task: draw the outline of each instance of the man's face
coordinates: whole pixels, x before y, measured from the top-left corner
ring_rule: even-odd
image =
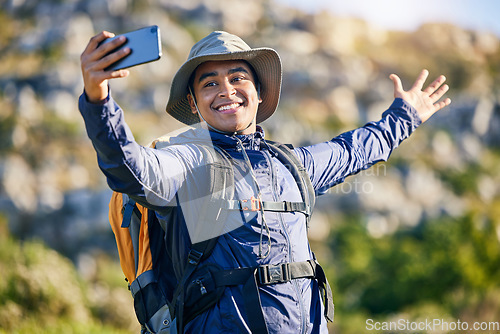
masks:
[[[256,115],[259,104],[262,101],[258,95],[255,83],[255,79],[249,66],[245,61],[209,61],[201,64],[196,70],[194,77],[193,85],[194,93],[199,110],[206,122],[213,127],[219,130],[231,132],[241,131],[240,134],[249,134],[255,132],[257,126],[253,121]],[[190,95],[189,100],[193,112],[196,113],[196,108]]]

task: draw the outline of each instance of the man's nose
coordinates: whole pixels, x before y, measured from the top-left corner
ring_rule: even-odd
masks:
[[[236,92],[236,90],[232,83],[228,80],[224,80],[222,84],[220,86],[219,96],[224,97],[230,96],[235,94]]]

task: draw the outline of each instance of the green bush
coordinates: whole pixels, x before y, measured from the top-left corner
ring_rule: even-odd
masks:
[[[114,289],[102,281],[91,282],[106,290],[105,297],[94,301],[89,301],[88,295],[95,295],[89,286],[90,282],[84,282],[80,277],[72,262],[46,246],[41,241],[17,241],[8,235],[6,220],[0,215],[0,273],[2,273],[0,281],[0,333],[59,333],[111,333],[115,334],[137,332],[133,326],[136,322],[132,313],[123,311],[124,306],[131,308],[132,302],[124,286]],[[110,274],[106,274],[111,281],[116,281],[115,277],[121,273],[118,266],[111,267],[118,270],[114,276],[109,278]],[[107,279],[100,274],[99,279]]]

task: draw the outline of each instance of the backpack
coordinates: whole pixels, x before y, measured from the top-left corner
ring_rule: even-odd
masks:
[[[125,194],[113,192],[109,207],[109,218],[116,241],[122,270],[134,300],[134,308],[143,333],[182,333],[184,325],[218,302],[226,286],[244,284],[244,303],[247,313],[252,315],[249,319],[249,326],[252,332],[267,333],[267,326],[260,306],[259,285],[281,283],[295,278],[310,277],[318,280],[323,301],[325,305],[325,316],[329,321],[333,321],[333,307],[331,290],[323,270],[316,260],[278,265],[265,265],[254,268],[236,268],[232,270],[225,270],[214,264],[198,266],[201,261],[209,256],[217,241],[217,236],[191,245],[183,272],[175,277],[166,274],[174,272],[172,261],[165,247],[165,243],[169,243],[168,225],[160,225],[153,210],[143,207]],[[315,201],[315,193],[308,175],[290,146],[266,140],[271,149],[295,178],[302,197],[302,202],[261,202],[262,209],[254,198],[247,200],[234,200],[234,173],[230,155],[219,147],[196,143],[204,155],[209,173],[210,196],[206,198],[200,208],[200,215],[207,221],[225,220],[225,213],[230,210],[238,210],[292,212],[301,212],[306,215],[306,220],[308,225]],[[160,148],[172,144],[169,138],[160,138],[152,143],[149,147]],[[169,210],[169,220],[179,213],[173,205]]]

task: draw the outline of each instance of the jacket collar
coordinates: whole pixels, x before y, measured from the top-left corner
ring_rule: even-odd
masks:
[[[264,131],[258,124],[255,133],[244,135],[227,135],[213,131],[210,131],[201,126],[193,127],[187,127],[159,138],[155,141],[157,149],[169,145],[192,143],[201,143],[206,144],[211,141],[216,145],[226,150],[237,149],[238,145],[237,137],[242,143],[245,150],[260,150],[261,144],[264,140]]]
[[[260,148],[261,142],[264,138],[265,134],[263,129],[257,124],[257,128],[254,133],[245,135],[237,135],[231,136],[211,131],[210,130],[210,135],[214,144],[219,146],[224,149],[229,149],[237,147],[237,140],[235,137],[239,138],[243,144],[244,148],[248,150],[259,150]]]

